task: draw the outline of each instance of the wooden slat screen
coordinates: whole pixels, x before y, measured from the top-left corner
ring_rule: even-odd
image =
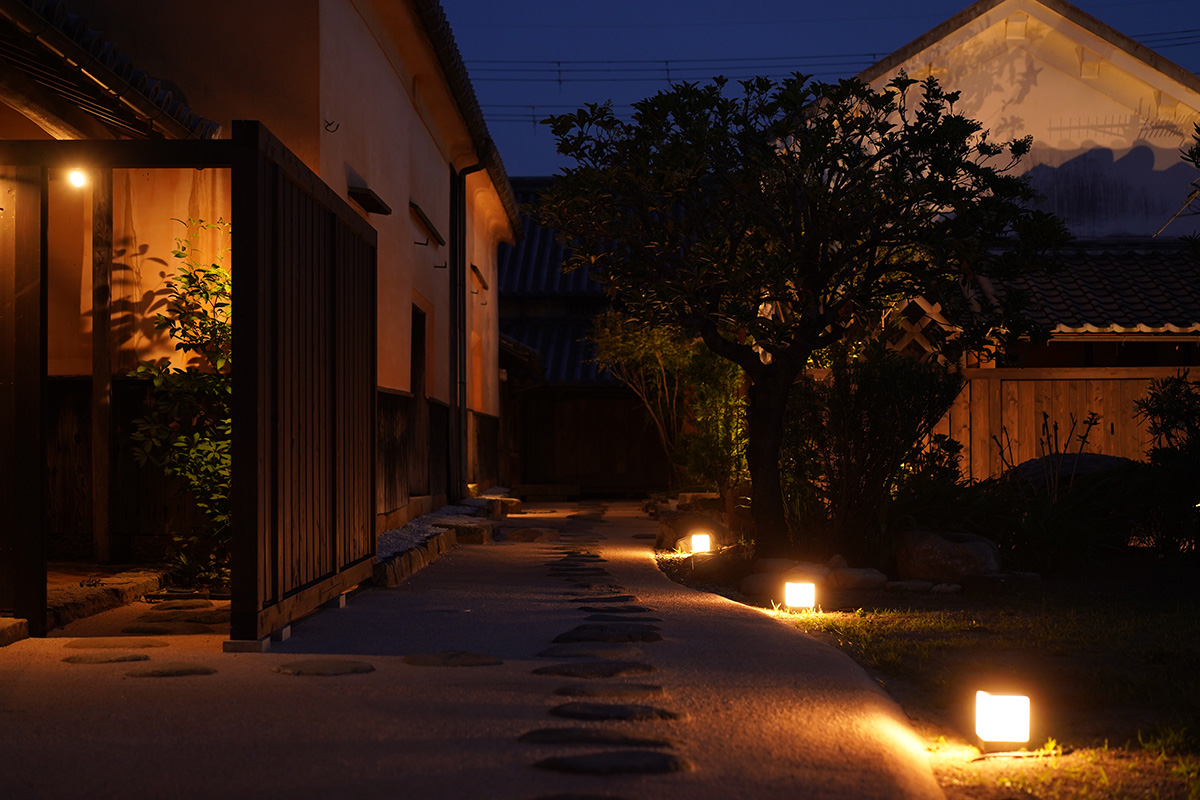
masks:
[[[429,494],[435,497],[445,497],[447,493],[449,461],[448,444],[450,440],[450,411],[447,405],[436,402],[428,402],[429,421],[428,430],[428,466]]]
[[[235,305],[234,528],[233,639],[257,639],[309,612],[369,575],[374,558],[375,456],[376,231],[259,125],[235,123],[234,140],[242,146],[233,171],[234,301]]]

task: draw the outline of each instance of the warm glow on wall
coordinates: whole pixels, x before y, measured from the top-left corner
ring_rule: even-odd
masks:
[[[86,174],[81,170],[71,170],[68,175],[68,179],[71,184],[76,187],[81,187],[85,185],[86,181]]]
[[[983,742],[998,742],[1011,743],[1028,742],[1030,735],[1030,699],[1026,696],[992,695],[984,691],[978,691],[976,698],[976,733]]]
[[[815,606],[815,584],[810,582],[785,582],[785,589],[784,604],[789,608],[805,608],[810,609]]]
[[[711,535],[707,533],[693,533],[691,537],[691,552],[698,553],[710,552],[712,548]]]

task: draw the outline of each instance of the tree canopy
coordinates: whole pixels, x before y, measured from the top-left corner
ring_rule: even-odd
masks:
[[[815,351],[874,326],[901,299],[919,296],[942,304],[943,315],[962,324],[944,346],[987,350],[1024,331],[1014,310],[978,295],[973,279],[983,270],[996,275],[1031,264],[1031,253],[1062,238],[1062,227],[1028,206],[1035,193],[1011,170],[1031,146],[1028,139],[993,144],[978,123],[954,112],[955,94],[944,91],[933,78],[919,83],[901,75],[880,91],[853,79],[830,85],[799,75],[777,82],[763,77],[733,85],[721,78],[707,84],[682,83],[635,104],[631,120],[620,119],[606,103],[548,119],[561,152],[576,162],[556,177],[535,208],[543,224],[556,228],[570,246],[566,267],[589,269],[628,315],[647,324],[667,323],[697,332],[714,352],[742,367],[748,379],[749,462],[756,535],[768,550],[782,550],[787,540],[779,481],[779,440],[787,393]]]

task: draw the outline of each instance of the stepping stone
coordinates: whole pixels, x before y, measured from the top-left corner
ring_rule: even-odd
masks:
[[[692,769],[689,762],[672,754],[650,751],[618,751],[594,753],[574,756],[551,757],[535,763],[535,767],[547,770],[577,774],[602,775],[631,774],[662,774],[688,771]]]
[[[553,643],[584,642],[657,642],[662,640],[662,635],[654,630],[642,630],[618,627],[615,623],[609,626],[591,625],[580,626],[556,637]]]
[[[636,615],[627,615],[603,613],[594,613],[584,618],[586,621],[605,622],[663,622],[661,618],[649,616],[640,617]]]
[[[466,667],[499,665],[504,663],[502,659],[489,655],[472,653],[461,651],[444,651],[433,653],[408,655],[402,660],[407,664],[415,666],[440,667]]]
[[[636,605],[623,604],[625,605],[599,606],[581,606],[578,610],[594,613],[620,613],[624,614],[633,613],[645,613],[654,611],[655,609],[648,607]]]
[[[369,663],[353,660],[329,658],[320,658],[290,662],[276,666],[273,671],[286,675],[301,676],[337,676],[351,674],[364,674],[372,672],[376,669]]]
[[[185,609],[162,611],[152,610],[137,617],[138,622],[153,624],[159,624],[177,622],[189,622],[210,625],[221,625],[230,623],[230,612],[229,607],[224,608],[202,609]]]
[[[149,661],[149,656],[142,654],[110,653],[83,653],[62,658],[62,662],[73,664],[96,664],[119,663]]]
[[[593,596],[584,595],[573,598],[571,602],[585,602],[589,604],[602,603],[627,603],[637,600],[636,596],[625,594],[619,595]]]
[[[605,589],[609,591],[618,591],[624,587],[610,582],[599,581],[601,582],[585,581],[573,581],[571,585],[580,589]]]
[[[123,628],[121,634],[158,636],[165,635],[184,635],[207,634],[215,633],[214,629],[210,626],[197,623],[185,622],[168,622],[160,624],[142,623]]]
[[[100,637],[75,639],[65,644],[64,647],[75,649],[140,649],[168,647],[167,642],[133,636],[124,637]]]
[[[212,668],[194,664],[167,662],[151,667],[131,671],[126,673],[126,677],[141,678],[159,678],[193,676],[213,675],[218,671]]]
[[[560,687],[554,691],[554,695],[576,697],[618,697],[627,698],[661,696],[664,692],[661,686],[649,684],[623,683],[578,683]]]
[[[642,674],[655,671],[654,666],[642,662],[610,660],[600,661],[570,662],[545,666],[533,670],[533,674],[583,678],[601,678],[618,677],[623,675]]]
[[[682,715],[668,710],[652,706],[635,704],[611,704],[584,702],[570,702],[548,709],[551,715],[574,719],[594,721],[637,721],[682,719]]]
[[[559,533],[556,529],[550,528],[517,528],[502,532],[503,536],[506,541],[520,542],[543,542],[557,540],[559,537]]]
[[[573,642],[556,644],[538,653],[538,657],[563,658],[604,658],[627,659],[641,655],[641,651],[637,648],[626,644],[601,642]]]
[[[519,741],[536,744],[587,744],[644,747],[674,747],[673,743],[666,739],[636,736],[605,729],[574,727],[565,727],[561,728],[544,728],[527,732],[518,737]]]
[[[180,610],[189,610],[213,608],[214,604],[210,601],[205,599],[184,599],[182,600],[174,600],[161,602],[154,605],[151,610],[153,612],[162,612]]]

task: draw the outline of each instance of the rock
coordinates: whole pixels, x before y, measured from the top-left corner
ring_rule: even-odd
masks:
[[[806,580],[816,583],[820,583],[824,581],[831,571],[829,567],[824,564],[812,562],[800,562],[794,567],[784,572],[782,576],[785,581],[793,581]]]
[[[584,678],[591,679],[617,677],[625,675],[649,673],[655,671],[655,667],[647,663],[632,661],[600,660],[602,661],[572,662],[550,665],[534,669],[532,674]]]
[[[958,582],[966,575],[986,575],[999,573],[1001,567],[998,548],[994,542],[983,537],[965,533],[936,533],[925,531],[907,531],[897,538],[896,553],[899,578],[903,580],[917,579],[931,581],[935,583]]]
[[[403,659],[404,663],[415,666],[430,667],[464,667],[491,666],[503,664],[503,660],[491,655],[471,653],[462,651],[442,651],[433,653],[407,655]]]
[[[962,586],[958,584],[946,583],[941,583],[933,586],[930,591],[937,594],[956,594],[962,592]]]
[[[627,683],[580,683],[559,687],[553,694],[561,696],[584,697],[619,697],[623,698],[661,696],[664,689],[659,685]]]
[[[751,573],[761,573],[774,574],[783,573],[797,566],[798,562],[790,559],[778,558],[761,558],[755,560],[751,566]]]
[[[514,497],[500,497],[499,500],[506,515],[517,514],[522,512],[523,505],[521,499]]]
[[[830,570],[844,569],[848,567],[848,563],[844,557],[840,555],[833,555],[826,564]]]
[[[905,581],[890,581],[886,584],[886,588],[891,591],[918,593],[928,592],[932,589],[934,584],[930,581],[916,580],[907,580]]]
[[[508,541],[521,542],[544,542],[557,540],[561,537],[558,530],[551,528],[538,528],[525,527],[510,529],[503,532],[504,539]]]
[[[63,658],[62,662],[73,664],[96,664],[119,663],[149,661],[149,656],[143,654],[107,653],[82,653]]]
[[[672,754],[648,751],[618,751],[614,752],[601,752],[575,756],[564,756],[547,758],[534,764],[537,768],[567,773],[597,775],[632,774],[661,774],[688,771],[692,768],[688,761]]]
[[[635,736],[607,729],[572,727],[546,728],[527,732],[519,737],[519,741],[538,744],[585,744],[646,747],[674,747],[671,742],[664,739]]]
[[[663,640],[661,634],[656,632],[657,626],[645,625],[610,623],[612,624],[588,624],[579,626],[556,637],[553,643],[589,642],[655,642]]]
[[[676,507],[679,511],[693,511],[715,513],[723,513],[725,509],[725,503],[718,492],[681,492],[678,496]]]
[[[747,596],[760,598],[767,597],[781,599],[784,582],[780,573],[759,572],[748,575],[738,583],[738,590]]]
[[[637,648],[625,643],[593,642],[570,642],[552,645],[548,648],[538,653],[538,657],[559,658],[593,658],[630,659],[641,655],[641,651]]]
[[[574,719],[594,721],[607,721],[612,720],[629,721],[670,720],[681,719],[682,715],[672,711],[652,706],[636,704],[613,704],[582,702],[569,702],[549,709],[551,715]]]
[[[839,568],[831,571],[826,578],[826,586],[837,589],[855,589],[864,590],[883,588],[888,582],[887,576],[878,570],[866,568]]]
[[[734,578],[743,571],[745,562],[740,553],[733,547],[719,552],[704,554],[696,554],[692,556],[692,577],[698,580],[721,584],[732,583]]]
[[[319,658],[291,662],[279,665],[274,668],[275,672],[286,675],[299,676],[337,676],[351,674],[366,674],[374,671],[374,667],[368,663],[356,660],[329,658]]]
[[[1048,475],[1052,475],[1057,465],[1060,481],[1068,481],[1072,474],[1077,476],[1098,472],[1114,470],[1133,462],[1128,458],[1097,453],[1055,453],[1026,461],[1014,467],[1011,472],[1030,482],[1037,488],[1044,490]]]
[[[215,674],[217,670],[204,666],[186,663],[168,662],[145,668],[131,671],[126,673],[126,677],[139,678],[159,678],[193,676],[201,676]]]
[[[710,515],[695,512],[669,511],[658,514],[659,529],[656,541],[656,549],[672,550],[679,546],[685,550],[690,550],[690,540],[682,542],[694,532],[705,532],[710,534],[713,548],[734,544],[735,539],[728,527]]]

